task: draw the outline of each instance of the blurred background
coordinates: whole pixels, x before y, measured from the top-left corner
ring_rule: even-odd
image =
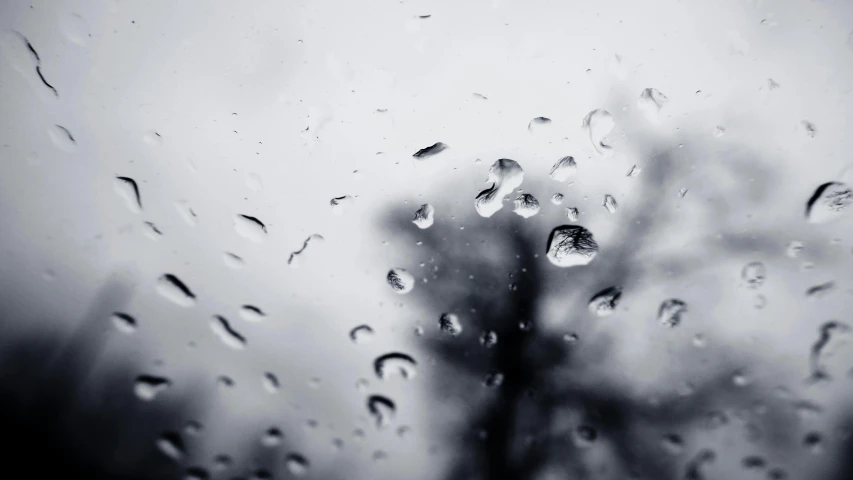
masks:
[[[590,2],[489,0],[172,2],[171,1],[0,2],[0,343],[0,415],[7,439],[0,458],[40,477],[122,478],[537,479],[853,479],[853,317],[853,157],[853,96],[853,3],[843,0],[605,0]],[[595,238],[595,256],[569,268],[553,262],[552,231],[580,224]],[[482,191],[495,199],[474,207]]]

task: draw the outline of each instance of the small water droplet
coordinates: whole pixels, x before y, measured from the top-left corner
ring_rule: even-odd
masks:
[[[528,218],[539,213],[540,205],[537,199],[532,194],[522,194],[515,199],[514,202],[515,207],[514,212],[524,218]]]
[[[167,390],[171,385],[171,381],[165,377],[144,374],[138,376],[135,381],[134,388],[135,395],[140,399],[146,401],[152,401],[160,394]]]
[[[374,331],[369,325],[363,324],[353,328],[349,333],[349,336],[352,342],[356,344],[363,344],[368,342],[373,339]]]
[[[248,173],[245,178],[245,183],[248,188],[254,192],[260,192],[263,187],[263,183],[262,179],[259,174],[255,173]]]
[[[228,469],[233,463],[233,459],[229,455],[225,454],[219,454],[214,457],[214,471],[222,471]]]
[[[556,193],[552,195],[551,200],[552,204],[557,205],[561,205],[564,199],[564,195],[560,193]]]
[[[163,234],[161,230],[153,223],[149,221],[143,222],[146,237],[156,241],[160,239]]]
[[[406,354],[397,352],[382,355],[374,360],[374,370],[379,379],[384,379],[390,375],[395,374],[399,375],[405,379],[413,379],[416,375],[416,370],[417,362],[410,356]]]
[[[834,320],[822,323],[819,329],[819,336],[816,342],[812,345],[809,359],[811,374],[811,381],[831,379],[827,369],[821,363],[821,357],[828,345],[837,334],[849,333],[851,329],[847,324]]]
[[[129,177],[117,176],[115,177],[114,188],[115,192],[122,198],[123,198],[129,210],[134,213],[140,213],[142,210],[142,206],[140,194],[138,186],[135,180]]]
[[[545,117],[534,117],[528,124],[527,130],[531,132],[535,132],[539,127],[546,126],[552,123],[552,119]]]
[[[262,243],[267,235],[267,230],[265,224],[257,218],[247,215],[239,214],[234,217],[234,227],[236,232],[242,237],[256,243]]]
[[[265,372],[262,379],[262,383],[263,387],[268,393],[273,394],[277,393],[280,388],[280,383],[278,377],[274,373],[270,372]]]
[[[433,225],[434,221],[434,208],[429,204],[423,204],[415,213],[414,218],[412,221],[418,228],[423,229],[428,228]]]
[[[224,388],[230,388],[234,386],[235,384],[234,380],[230,377],[225,375],[219,375],[217,378],[217,385]]]
[[[563,335],[563,341],[567,343],[572,344],[576,343],[579,339],[578,335],[577,334],[572,332],[573,333],[567,333]]]
[[[387,283],[389,284],[394,292],[398,294],[407,294],[414,288],[415,284],[414,276],[404,269],[400,268],[393,268],[387,273],[386,278]]]
[[[632,178],[636,177],[642,172],[642,168],[637,166],[638,165],[633,165],[629,171],[626,176],[630,178]]]
[[[203,425],[199,422],[194,420],[190,420],[185,424],[184,430],[186,434],[192,436],[196,436],[200,435],[200,434],[203,429]]]
[[[404,438],[410,435],[412,431],[411,427],[403,425],[403,426],[398,427],[396,431],[397,434],[400,438]]]
[[[351,208],[355,201],[353,197],[348,195],[333,198],[330,202],[331,209],[333,214],[338,215],[343,215],[347,210]]]
[[[172,460],[179,461],[185,456],[185,448],[182,440],[180,436],[177,432],[165,432],[157,439],[155,443],[157,447],[161,452]]]
[[[600,317],[608,316],[612,314],[618,306],[622,293],[621,287],[617,286],[611,286],[595,294],[589,301],[588,305],[589,311]]]
[[[162,145],[163,141],[162,137],[158,132],[151,130],[147,130],[143,135],[143,142],[149,145],[158,147]]]
[[[812,431],[805,434],[803,438],[803,445],[813,454],[819,454],[823,452],[823,436],[820,432],[816,432]]]
[[[318,234],[312,234],[305,239],[300,249],[291,253],[288,260],[288,265],[295,268],[298,267],[305,262],[308,254],[308,249],[309,245],[319,245],[325,242],[325,238]],[[315,248],[313,246],[311,250],[312,252]]]
[[[713,135],[715,138],[718,138],[723,137],[726,131],[724,127],[720,126],[716,126],[714,130]]]
[[[662,438],[661,444],[664,450],[668,453],[672,455],[680,455],[684,450],[684,442],[681,436],[677,434],[669,433],[671,434],[665,434]]]
[[[552,264],[563,268],[568,267],[588,265],[598,253],[598,245],[589,230],[581,226],[564,225],[553,229],[548,240],[546,255],[548,259]]]
[[[597,439],[598,435],[596,429],[588,425],[578,425],[573,432],[573,440],[575,445],[580,448],[587,448],[593,445]]]
[[[416,152],[413,156],[416,159],[425,159],[428,157],[436,155],[440,153],[450,147],[442,142],[437,142],[437,143],[421,149]]]
[[[494,331],[487,331],[482,333],[479,340],[481,345],[486,348],[493,348],[498,342],[498,334]]]
[[[716,461],[716,454],[713,450],[707,449],[702,449],[695,454],[687,463],[685,467],[685,474],[684,476],[685,480],[701,480],[705,478],[701,471],[706,465]]]
[[[462,333],[463,328],[457,315],[452,313],[442,313],[439,319],[438,326],[441,331],[452,336],[457,336]]]
[[[784,480],[788,478],[788,474],[786,470],[780,467],[774,467],[769,470],[767,474],[768,480]]]
[[[370,414],[375,420],[377,428],[382,428],[387,427],[391,423],[396,412],[396,407],[393,401],[386,397],[379,395],[370,395],[367,400],[367,407]]]
[[[753,307],[760,310],[761,309],[765,308],[767,303],[767,299],[765,295],[761,294],[756,294],[753,300]]]
[[[175,208],[177,212],[181,217],[187,225],[192,227],[196,226],[198,222],[198,218],[196,213],[191,207],[187,201],[179,201],[175,203]]]
[[[483,382],[483,385],[488,388],[497,388],[501,386],[504,380],[504,375],[500,372],[494,372],[487,374]]]
[[[680,198],[684,198],[686,195],[688,191],[688,189],[686,188],[680,188],[678,193],[679,197]]]
[[[135,318],[130,315],[126,313],[120,312],[116,312],[111,315],[111,320],[116,329],[123,333],[130,334],[134,333],[137,328],[137,322]]]
[[[7,61],[11,67],[24,77],[27,81],[41,92],[45,92],[52,97],[59,97],[55,88],[47,82],[40,69],[40,59],[35,49],[25,36],[18,32],[13,30],[5,30],[0,35],[0,50],[2,50]]]
[[[227,319],[216,314],[210,322],[210,326],[214,334],[228,347],[237,350],[241,350],[245,348],[247,343],[245,337],[235,330]]]
[[[827,282],[815,285],[807,289],[806,296],[808,300],[815,301],[824,298],[835,290],[835,281],[829,281]]]
[[[740,387],[744,387],[749,385],[753,382],[748,375],[742,370],[737,370],[739,371],[734,372],[732,376],[732,383],[736,386]]]
[[[73,43],[85,47],[87,44],[89,33],[89,28],[85,20],[80,15],[70,12],[60,14],[59,20],[60,28],[67,38]]]
[[[229,252],[223,252],[223,261],[227,267],[237,270],[245,267],[245,261],[239,256],[233,253]]]
[[[579,215],[579,210],[575,207],[567,207],[566,210],[566,215],[568,220],[572,222],[574,222],[578,221]]]
[[[522,184],[524,172],[522,168],[516,161],[508,159],[499,159],[490,168],[487,181],[493,184],[491,187],[482,191],[476,196],[475,203],[475,208],[478,214],[486,218],[490,217],[503,208],[503,204],[504,198],[510,194]]]
[[[848,208],[853,202],[853,188],[846,184],[841,182],[829,182],[818,187],[812,196],[807,202],[806,215],[808,222],[817,224],[829,222],[837,219],[841,217],[849,210]]]
[[[577,164],[572,156],[566,156],[559,159],[552,167],[549,176],[554,180],[560,182],[564,182],[575,175],[577,172]]]
[[[749,455],[742,458],[741,464],[745,469],[752,470],[758,470],[763,469],[767,466],[767,462],[763,457],[756,455]]]
[[[262,445],[266,447],[274,447],[279,445],[282,441],[284,436],[280,429],[272,427],[266,430],[261,440]]]
[[[76,148],[76,140],[68,129],[59,125],[54,125],[47,131],[50,139],[56,147],[63,151],[68,153],[73,152]]]
[[[669,101],[668,97],[656,89],[652,88],[647,88],[642,91],[637,103],[637,108],[650,122],[657,123],[659,120],[661,110]]]
[[[303,456],[297,453],[290,453],[285,460],[285,466],[290,474],[298,477],[307,474],[310,467],[309,461]]]
[[[801,124],[805,131],[806,135],[810,138],[814,138],[816,134],[816,129],[815,125],[811,122],[806,120],[801,120]]]
[[[794,240],[790,241],[786,247],[786,255],[790,258],[797,258],[800,254],[804,248],[804,243],[800,241]]]
[[[264,320],[266,316],[265,314],[259,307],[251,305],[244,305],[240,308],[239,315],[246,321],[256,323]]]
[[[741,277],[748,288],[756,289],[762,286],[766,277],[766,268],[762,262],[756,261],[749,263],[742,268],[741,273]]]
[[[611,213],[616,213],[618,206],[616,199],[610,194],[606,194],[602,205]]]
[[[681,300],[672,298],[674,299],[668,299],[662,302],[659,308],[657,319],[660,324],[672,328],[677,326],[682,322],[682,317],[688,310],[687,304]]]
[[[159,294],[173,303],[182,307],[190,307],[196,304],[196,295],[175,275],[168,273],[159,277],[156,288]]]

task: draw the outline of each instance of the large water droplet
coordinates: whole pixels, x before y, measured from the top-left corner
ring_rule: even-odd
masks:
[[[158,449],[165,455],[175,461],[180,461],[184,456],[186,451],[182,440],[180,436],[177,432],[166,432],[157,439],[155,443]]]
[[[303,476],[309,471],[310,463],[304,456],[296,453],[290,453],[285,460],[285,465],[289,473],[294,476]]]
[[[748,288],[756,289],[762,286],[766,277],[766,269],[763,263],[758,261],[753,261],[744,266],[741,272],[741,276]]]
[[[514,211],[515,213],[524,218],[528,218],[539,213],[540,207],[539,201],[531,194],[522,194],[513,201],[515,206]]]
[[[196,299],[195,295],[179,278],[172,274],[168,273],[159,277],[156,288],[159,294],[177,305],[184,307],[190,307],[195,305]]]
[[[416,152],[413,157],[417,159],[424,159],[428,157],[436,155],[442,152],[448,148],[448,145],[441,142],[437,142],[437,143],[421,149]]]
[[[398,294],[407,294],[414,288],[415,284],[414,276],[409,273],[404,269],[400,268],[393,268],[387,273],[386,278],[387,283],[389,284],[394,292]]]
[[[239,333],[233,328],[228,320],[222,316],[216,315],[210,322],[210,326],[214,334],[228,347],[237,350],[243,350],[246,346],[247,342],[244,336]]]
[[[561,158],[553,165],[549,175],[554,180],[560,182],[566,181],[577,173],[577,164],[572,156],[566,156]]]
[[[524,173],[522,168],[516,161],[508,159],[499,159],[490,168],[487,181],[493,184],[491,187],[480,192],[475,199],[475,208],[478,214],[487,218],[503,208],[503,199],[521,185]]]
[[[642,91],[637,103],[638,110],[651,122],[656,123],[660,120],[660,112],[669,100],[665,95],[656,89],[652,88],[647,88]]]
[[[396,407],[393,401],[386,397],[379,395],[371,395],[367,400],[367,407],[370,414],[375,420],[377,428],[383,428],[390,425],[396,412]]]
[[[462,333],[462,326],[458,316],[452,313],[442,313],[439,319],[438,325],[440,330],[443,332],[453,336],[457,336]]]
[[[353,328],[349,333],[349,336],[353,343],[360,344],[366,343],[372,340],[374,333],[373,329],[369,325],[363,324]]]
[[[253,242],[258,243],[263,242],[267,234],[267,230],[265,224],[255,217],[239,214],[234,219],[234,227],[237,233],[241,236],[248,239]]]
[[[49,136],[54,145],[61,150],[67,152],[73,152],[76,148],[76,140],[68,129],[59,125],[53,125],[48,131]]]
[[[600,317],[611,315],[614,312],[618,305],[622,294],[622,289],[618,286],[611,286],[595,294],[590,300],[588,306],[589,310],[594,314]]]
[[[280,383],[278,377],[274,373],[270,372],[265,372],[262,379],[262,384],[264,389],[269,393],[273,394],[278,392],[280,388]]]
[[[848,184],[840,182],[829,182],[819,186],[807,203],[806,212],[807,220],[811,223],[826,223],[837,219],[841,217],[848,211],[848,207],[853,203],[853,190]]]
[[[252,305],[244,305],[240,308],[239,315],[246,321],[256,323],[264,320],[266,315],[260,308]]]
[[[295,268],[298,267],[305,262],[308,254],[308,249],[309,245],[318,245],[324,243],[324,237],[318,234],[311,234],[304,241],[302,247],[298,250],[291,253],[288,259],[288,265]],[[312,247],[313,252],[314,247]]]
[[[144,374],[138,376],[135,381],[134,388],[134,392],[137,397],[142,400],[147,401],[153,400],[171,386],[171,381],[165,377]]]
[[[134,213],[140,213],[142,210],[141,198],[138,186],[135,180],[129,177],[116,176],[114,183],[114,190],[120,197],[124,199],[129,210]]]
[[[330,202],[331,209],[333,214],[338,215],[342,215],[350,208],[351,208],[355,201],[353,197],[348,195],[333,198]]]
[[[428,228],[433,225],[434,221],[434,208],[429,204],[423,204],[415,213],[414,218],[412,221],[418,228],[423,229]]]
[[[604,197],[603,205],[611,214],[616,213],[618,206],[616,199],[610,194],[606,194]]]
[[[568,267],[586,265],[598,254],[598,245],[589,230],[581,226],[564,225],[553,229],[548,240],[546,255],[551,263],[559,267]]]
[[[132,316],[126,313],[120,312],[116,312],[111,315],[111,320],[116,329],[123,333],[130,334],[134,333],[137,328],[137,323],[136,319]]]
[[[678,326],[681,323],[682,315],[686,313],[688,309],[687,304],[682,300],[672,298],[674,299],[668,299],[662,302],[659,308],[657,319],[659,323],[670,328]]]
[[[612,154],[613,147],[611,145],[604,143],[604,138],[615,128],[615,123],[612,116],[608,111],[601,109],[597,109],[588,113],[583,120],[583,128],[587,130],[591,144],[596,152],[601,155],[607,155]]]
[[[413,357],[406,354],[397,352],[392,352],[381,356],[375,359],[374,364],[374,371],[381,380],[393,374],[397,374],[406,379],[413,379],[416,375],[416,368],[417,364]]]

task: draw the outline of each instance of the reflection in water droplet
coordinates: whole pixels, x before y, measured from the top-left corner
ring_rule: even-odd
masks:
[[[363,324],[353,328],[349,333],[349,336],[352,342],[356,344],[363,344],[368,342],[373,339],[374,331],[369,325]]]
[[[367,407],[370,414],[375,420],[377,428],[383,428],[389,425],[392,421],[396,411],[396,407],[393,401],[386,397],[379,395],[371,395],[367,400]]]
[[[552,195],[551,200],[552,204],[557,205],[561,205],[564,199],[564,195],[560,193],[556,193]]]
[[[749,263],[742,268],[741,277],[749,288],[756,289],[762,286],[765,280],[766,274],[766,269],[763,263],[758,261],[754,261]]]
[[[392,374],[397,374],[406,379],[411,379],[415,377],[417,363],[412,357],[406,354],[397,352],[382,355],[374,360],[374,370],[377,376],[382,380]]]
[[[618,206],[616,199],[610,194],[606,194],[602,205],[611,213],[616,213]]]
[[[579,210],[575,207],[567,207],[566,210],[566,215],[568,220],[572,222],[574,222],[578,221],[579,215]]]
[[[487,181],[493,184],[491,187],[482,191],[476,196],[475,203],[475,208],[478,214],[486,218],[490,217],[503,208],[503,199],[520,186],[523,180],[524,171],[516,161],[508,159],[499,159],[490,168]]]
[[[310,467],[309,461],[302,455],[295,453],[290,453],[285,460],[285,465],[289,473],[294,476],[302,476],[306,474]]]
[[[572,156],[566,156],[559,159],[552,167],[549,175],[554,180],[560,182],[564,182],[576,174],[577,170],[577,164]]]
[[[481,335],[479,340],[481,345],[486,348],[493,348],[498,342],[498,334],[494,331],[487,331]]]
[[[549,261],[554,265],[565,268],[575,266],[587,265],[598,254],[598,245],[589,230],[581,226],[564,225],[553,229],[548,240],[546,255]]]
[[[607,155],[612,154],[613,148],[611,145],[604,143],[604,138],[615,128],[615,123],[612,116],[608,111],[601,109],[597,109],[588,113],[583,120],[583,128],[587,130],[591,144],[596,152],[601,155]]]
[[[176,461],[180,461],[185,455],[185,448],[182,440],[180,436],[177,432],[166,432],[157,439],[155,443],[158,449],[166,456]]]
[[[190,307],[195,305],[196,297],[192,291],[175,275],[167,273],[158,278],[156,289],[160,295],[177,305],[184,307]]]
[[[452,313],[442,313],[439,319],[438,325],[440,330],[443,332],[453,336],[457,336],[462,333],[462,326],[457,315]]]
[[[260,243],[264,241],[267,231],[265,224],[255,217],[239,214],[234,217],[234,227],[237,233],[242,237],[246,238],[255,243]]]
[[[179,201],[175,203],[175,207],[177,212],[188,226],[196,226],[198,222],[197,214],[196,214],[187,201]]]
[[[807,299],[813,301],[821,299],[825,297],[834,291],[835,287],[835,281],[829,281],[824,283],[813,286],[807,289],[806,294]]]
[[[681,300],[672,298],[663,301],[660,306],[657,317],[658,322],[663,325],[670,328],[678,326],[681,323],[682,315],[686,313],[688,309],[687,304]]]
[[[260,322],[264,320],[266,315],[260,308],[252,305],[243,305],[240,309],[239,313],[241,317],[246,321],[255,323]]]
[[[245,267],[245,261],[239,256],[233,253],[229,252],[223,252],[223,261],[227,267],[231,268],[236,270]]]
[[[660,113],[661,109],[668,103],[669,99],[662,93],[656,89],[652,88],[647,88],[642,91],[637,103],[638,110],[651,122],[656,123],[659,121]]]
[[[137,322],[135,318],[130,315],[126,313],[120,312],[116,312],[111,315],[111,320],[116,329],[123,333],[130,334],[135,332],[137,328]]]
[[[354,203],[354,197],[347,195],[342,196],[333,198],[330,202],[332,213],[336,215],[343,215]]]
[[[73,152],[76,148],[76,141],[70,131],[64,127],[59,125],[53,125],[48,131],[49,137],[56,147],[65,152]]]
[[[594,314],[600,317],[608,316],[612,314],[618,306],[622,293],[621,287],[617,286],[611,286],[595,294],[590,300],[588,306],[589,310]]]
[[[269,393],[273,394],[278,392],[280,388],[280,384],[277,376],[271,372],[265,372],[263,376],[262,383],[264,389]]]
[[[280,429],[272,427],[266,430],[261,440],[261,444],[267,447],[272,447],[276,446],[280,444],[284,436]]]
[[[241,350],[245,348],[247,342],[244,336],[234,330],[229,321],[222,316],[216,315],[210,322],[210,326],[214,334],[228,347],[237,350]]]
[[[415,280],[413,276],[404,269],[400,268],[393,268],[387,273],[386,278],[387,283],[389,284],[394,292],[398,294],[407,294],[415,287]]]
[[[434,208],[429,204],[423,204],[415,213],[414,218],[412,221],[418,228],[423,229],[428,228],[433,225],[434,221]]]
[[[853,190],[849,185],[839,182],[829,182],[818,187],[812,196],[807,202],[806,213],[807,220],[811,223],[825,223],[840,218],[848,211],[848,207],[853,203]]]
[[[146,401],[151,401],[166,390],[171,386],[171,381],[165,377],[143,374],[136,378],[134,386],[134,394],[140,399]]]
[[[309,245],[321,244],[325,241],[324,237],[318,234],[312,234],[305,239],[300,249],[291,253],[288,259],[288,265],[295,268],[300,266],[305,261],[308,254],[308,249]]]
[[[540,209],[540,205],[537,199],[532,194],[522,194],[515,199],[514,202],[515,207],[514,212],[525,219],[538,214]]]
[[[442,152],[448,148],[448,145],[441,142],[437,142],[437,143],[419,150],[413,155],[414,158],[419,159],[424,159],[428,157],[436,155]]]
[[[116,176],[114,184],[114,189],[117,194],[124,199],[129,210],[134,213],[140,213],[142,210],[142,206],[140,194],[138,186],[135,180],[129,177]]]

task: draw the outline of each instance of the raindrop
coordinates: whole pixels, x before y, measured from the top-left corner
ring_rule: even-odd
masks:
[[[546,256],[551,263],[559,267],[568,267],[585,265],[589,264],[598,252],[598,245],[589,230],[581,226],[564,225],[554,228],[549,237],[547,245]]]
[[[136,181],[129,177],[115,176],[114,189],[117,194],[124,199],[129,210],[134,213],[140,213],[142,210],[142,206],[140,194]]]
[[[153,146],[161,146],[163,142],[161,135],[155,131],[150,130],[143,133],[143,141],[147,144]]]
[[[354,203],[354,197],[347,195],[342,196],[333,198],[330,202],[332,213],[336,215],[341,215],[345,213]]]
[[[62,13],[59,19],[60,28],[68,39],[77,45],[85,47],[87,44],[88,30],[88,26],[85,20],[77,13]]]
[[[440,153],[450,147],[442,142],[437,142],[437,143],[419,150],[413,155],[414,158],[419,159],[424,159],[428,157],[436,155]]]
[[[241,350],[245,348],[247,343],[246,339],[232,327],[227,319],[216,314],[210,322],[210,326],[214,334],[228,347],[237,350]]]
[[[564,199],[564,195],[560,193],[556,193],[552,195],[551,200],[552,204],[557,205],[561,205]]]
[[[715,461],[716,457],[716,453],[712,450],[708,449],[702,449],[686,464],[685,480],[702,480],[704,477],[701,471],[704,466]]]
[[[368,342],[373,339],[374,331],[369,325],[363,324],[353,328],[349,333],[349,336],[352,342],[356,344],[363,344]]]
[[[515,213],[524,218],[528,218],[537,214],[540,209],[540,205],[537,199],[532,194],[522,194],[513,201],[515,206],[514,211]]]
[[[262,445],[268,447],[273,447],[278,445],[281,443],[284,436],[280,429],[273,427],[267,429],[263,436],[261,440]]]
[[[197,225],[198,221],[197,215],[191,207],[187,201],[177,201],[175,205],[176,210],[181,217],[187,225],[192,227]]]
[[[492,182],[493,186],[482,191],[476,196],[475,203],[475,208],[478,214],[487,218],[492,216],[503,207],[503,199],[520,186],[523,180],[523,169],[516,161],[508,159],[498,159],[491,167],[489,171],[487,182]]]
[[[575,207],[567,207],[566,210],[566,215],[568,220],[572,222],[577,222],[579,217],[579,210]]]
[[[642,91],[637,103],[638,110],[651,122],[656,123],[659,121],[660,112],[663,107],[668,103],[669,99],[661,92],[653,88],[647,88]]]
[[[659,308],[657,319],[660,324],[672,328],[677,326],[681,323],[682,315],[686,313],[688,309],[687,304],[681,300],[673,298],[674,299],[668,299],[662,302]]]
[[[186,424],[184,429],[185,433],[191,436],[196,436],[200,434],[204,426],[198,421],[191,420]]]
[[[145,225],[145,234],[150,238],[155,241],[159,239],[163,234],[161,230],[152,222],[146,221],[142,223]]]
[[[260,243],[264,241],[267,231],[265,224],[255,217],[239,214],[234,217],[234,227],[237,233],[242,237],[246,238],[255,243]]]
[[[423,229],[428,228],[433,225],[434,221],[434,208],[429,204],[423,204],[415,213],[414,218],[412,221],[418,228]]]
[[[694,347],[699,348],[703,348],[708,345],[707,344],[707,339],[704,334],[698,333],[694,335],[692,343],[693,343]]]
[[[824,223],[837,219],[844,215],[850,205],[853,204],[853,189],[847,184],[840,182],[829,182],[819,186],[807,203],[806,211],[806,215],[808,222],[817,224]]]
[[[741,273],[741,277],[746,284],[748,288],[756,289],[762,286],[766,277],[766,269],[763,263],[758,261],[754,261],[749,263],[742,268]]]
[[[481,345],[486,348],[493,348],[498,342],[498,334],[494,331],[487,331],[482,333],[479,340]]]
[[[612,116],[608,111],[601,109],[597,109],[588,113],[583,120],[583,128],[587,130],[591,144],[596,152],[601,155],[608,155],[612,153],[613,147],[609,144],[604,143],[604,138],[615,128],[615,123]]]
[[[214,470],[218,471],[222,471],[228,469],[233,463],[233,459],[229,455],[225,454],[219,454],[214,457]]]
[[[540,126],[545,126],[551,124],[552,120],[549,118],[539,116],[541,117],[536,117],[532,119],[529,123],[527,128],[529,132],[533,132]]]
[[[462,326],[457,315],[452,313],[442,313],[439,319],[438,325],[440,330],[443,332],[453,336],[457,336],[462,333]]]
[[[177,305],[184,307],[190,307],[195,305],[196,297],[193,293],[179,278],[172,274],[167,273],[159,277],[156,288],[159,294]]]
[[[399,437],[404,438],[410,435],[411,431],[412,431],[411,427],[404,425],[397,428],[396,432]]]
[[[757,294],[754,298],[753,303],[753,307],[757,309],[761,309],[765,308],[767,301],[766,296],[762,294]]]
[[[383,428],[389,425],[392,421],[396,411],[396,407],[393,401],[386,397],[379,395],[371,395],[367,400],[367,407],[370,414],[375,420],[377,428]]]
[[[61,150],[69,153],[74,151],[76,147],[76,141],[70,131],[64,127],[59,125],[53,125],[48,131],[48,135],[55,146]]]
[[[499,372],[494,372],[487,374],[483,382],[483,385],[488,388],[497,388],[501,386],[504,380],[504,375]]]
[[[604,197],[603,205],[611,214],[616,212],[618,206],[617,202],[613,196],[607,193]]]
[[[185,455],[185,448],[182,440],[180,436],[177,432],[166,432],[157,439],[155,443],[158,449],[166,456],[176,461],[180,461]]]
[[[617,286],[611,286],[595,294],[590,300],[588,305],[589,311],[600,317],[608,316],[612,314],[618,306],[622,293],[621,287]]]
[[[626,176],[630,178],[632,178],[636,177],[642,172],[642,168],[637,166],[638,165],[633,165],[631,169],[629,171]]]
[[[235,384],[234,380],[230,377],[225,375],[219,375],[217,378],[217,384],[221,387],[226,388],[230,388],[234,386]]]
[[[774,467],[768,471],[767,476],[768,480],[783,480],[788,478],[787,471],[780,467]]]
[[[665,451],[672,455],[679,455],[683,452],[684,448],[684,441],[680,435],[670,433],[672,434],[667,434],[662,437],[661,445]]]
[[[750,455],[743,458],[741,462],[742,466],[746,469],[752,470],[754,469],[756,470],[763,469],[767,466],[767,462],[763,457],[756,455]]]
[[[128,334],[134,333],[137,329],[137,322],[135,318],[130,315],[126,313],[120,312],[116,312],[111,315],[111,320],[116,329],[123,333]]]
[[[278,392],[280,388],[280,384],[279,380],[277,376],[271,372],[265,372],[262,379],[262,384],[264,389],[269,393],[274,394]]]
[[[806,294],[807,299],[813,301],[821,299],[833,292],[835,288],[835,281],[829,281],[824,283],[813,286],[807,289]]]
[[[12,68],[17,71],[29,81],[32,85],[42,85],[48,89],[54,96],[58,97],[58,93],[54,87],[48,83],[42,74],[40,67],[40,59],[35,49],[25,36],[18,32],[13,30],[5,30],[0,35],[0,49],[2,49],[7,60]]]
[[[576,446],[580,448],[586,448],[592,446],[595,442],[598,435],[596,429],[588,425],[578,425],[573,432],[573,439]]]
[[[134,388],[135,395],[140,399],[146,401],[152,401],[171,386],[171,381],[165,377],[144,374],[138,376],[135,381]]]
[[[680,198],[681,198],[685,197],[688,190],[687,188],[680,188],[678,193],[679,197]]]
[[[238,269],[242,269],[245,265],[245,261],[239,256],[233,253],[229,252],[224,252],[223,257],[223,261],[227,267],[237,270]]]
[[[833,338],[833,334],[838,333],[849,333],[850,327],[844,323],[832,320],[824,323],[819,327],[819,338],[812,346],[809,360],[812,380],[826,380],[830,378],[829,374],[821,364],[821,356],[824,350]]]
[[[374,360],[374,370],[376,374],[380,379],[384,379],[390,375],[397,374],[406,379],[413,379],[416,375],[416,369],[417,363],[412,357],[407,354],[396,352],[385,354],[380,356]]]
[[[302,476],[306,474],[311,466],[309,462],[303,455],[296,453],[290,453],[285,460],[285,465],[289,473],[294,476]]]
[[[239,315],[246,321],[256,323],[264,320],[266,316],[264,312],[258,307],[251,305],[244,305],[240,308]]]
[[[566,181],[577,173],[577,164],[572,156],[566,156],[559,159],[552,167],[550,173],[550,177],[554,180],[560,182],[564,182]]]
[[[786,255],[790,258],[797,258],[800,254],[804,247],[804,243],[800,241],[792,240],[794,241],[789,242],[786,248]]]
[[[325,241],[324,237],[318,234],[312,234],[305,239],[301,248],[298,250],[291,253],[288,260],[288,265],[295,268],[300,266],[304,260],[304,258],[307,254],[307,249],[310,244],[321,244]]]
[[[720,126],[716,126],[714,130],[713,135],[715,138],[718,138],[723,137],[726,131],[724,127]]]
[[[801,123],[805,131],[807,136],[811,138],[814,138],[816,134],[816,128],[814,124],[813,123],[806,120],[802,120]]]
[[[813,454],[817,454],[822,453],[823,449],[823,437],[821,433],[817,432],[808,432],[803,438],[803,445]]]
[[[398,294],[407,294],[414,288],[415,284],[414,276],[412,275],[404,269],[400,268],[393,268],[387,273],[386,278],[387,283],[389,284],[394,292]]]

